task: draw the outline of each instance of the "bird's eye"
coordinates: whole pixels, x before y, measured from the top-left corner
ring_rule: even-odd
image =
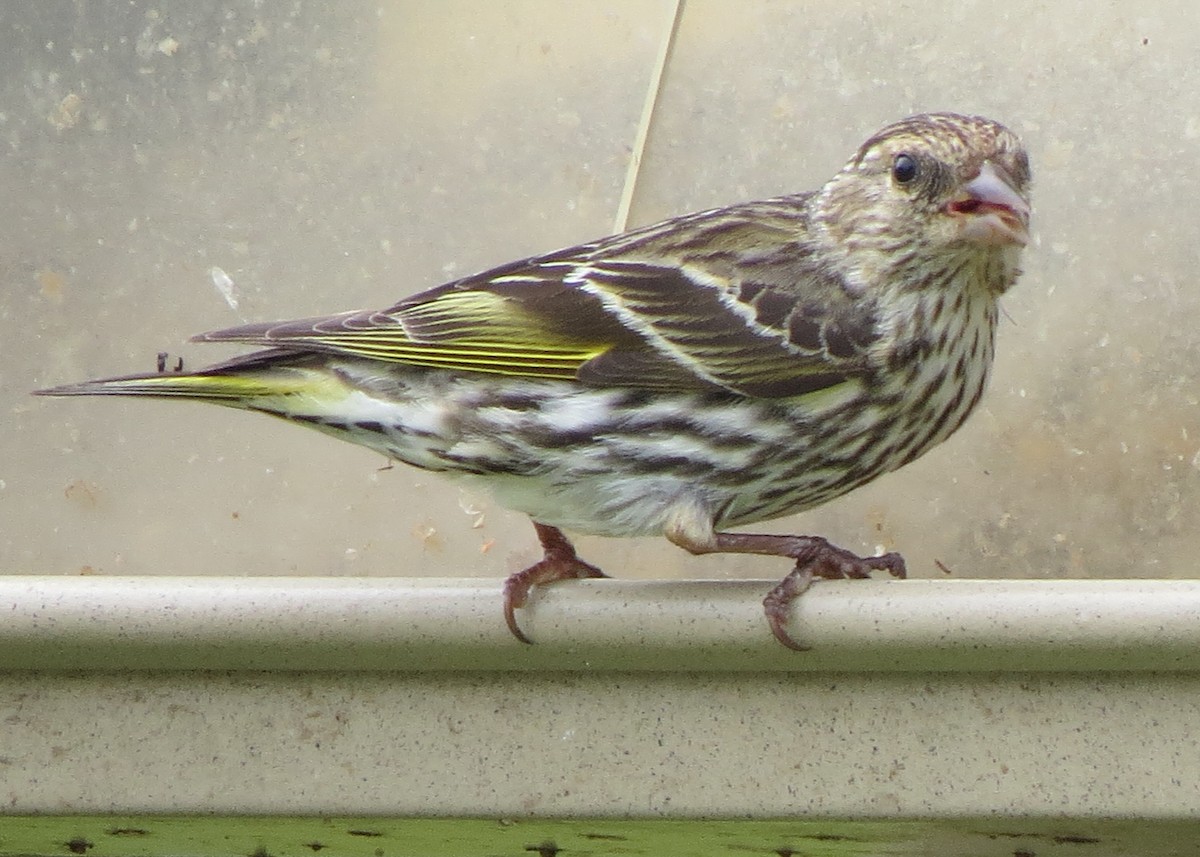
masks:
[[[919,173],[919,166],[917,160],[907,153],[901,153],[896,156],[893,162],[892,169],[892,177],[897,184],[906,185],[910,183],[916,179]]]

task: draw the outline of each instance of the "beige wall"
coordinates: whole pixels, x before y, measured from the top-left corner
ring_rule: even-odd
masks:
[[[231,3],[37,4],[0,12],[0,113],[3,287],[0,291],[0,573],[502,576],[536,557],[533,535],[522,518],[411,468],[390,469],[374,454],[259,417],[186,404],[30,399],[31,388],[153,367],[157,351],[181,352],[192,367],[225,354],[221,349],[184,344],[188,334],[232,324],[385,304],[458,274],[609,232],[653,62],[666,29],[667,6],[648,3],[351,3],[305,8]],[[679,25],[633,206],[632,222],[819,185],[877,125],[925,108],[980,112],[1005,121],[1027,138],[1035,170],[1035,235],[1021,284],[1006,298],[997,369],[984,405],[958,436],[911,467],[824,508],[769,528],[823,534],[855,550],[901,549],[914,576],[990,577],[1190,577],[1200,541],[1200,457],[1195,201],[1200,197],[1200,75],[1195,62],[1200,9],[1188,3],[1129,5],[958,2],[925,6],[832,3],[692,3]],[[579,540],[584,556],[622,577],[781,577],[787,563],[745,557],[693,558],[660,541]],[[220,266],[236,283],[236,312],[212,285],[209,268]]]

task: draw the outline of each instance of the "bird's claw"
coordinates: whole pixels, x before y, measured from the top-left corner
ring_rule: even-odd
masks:
[[[506,625],[516,639],[529,645],[533,642],[516,621],[515,610],[526,606],[533,587],[570,579],[604,578],[609,576],[598,568],[579,559],[573,546],[558,528],[534,523],[544,551],[543,559],[523,570],[510,575],[505,581],[503,610]]]
[[[514,574],[506,579],[504,586],[504,596],[503,607],[505,622],[513,636],[518,640],[526,644],[532,644],[532,640],[523,632],[516,620],[515,610],[524,606],[527,602],[529,594],[533,584],[525,577],[533,567]]]
[[[815,579],[869,579],[872,571],[886,571],[893,577],[901,579],[906,578],[906,566],[902,556],[894,552],[863,558],[820,538],[804,555],[798,556],[794,570],[768,593],[763,602],[764,613],[773,636],[784,646],[795,651],[806,651],[811,648],[796,641],[787,630],[791,603],[809,589]]]

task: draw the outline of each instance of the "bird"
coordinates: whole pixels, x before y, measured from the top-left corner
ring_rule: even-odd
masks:
[[[422,291],[385,309],[241,326],[200,334],[191,341],[240,343],[260,349],[197,371],[157,371],[36,390],[46,396],[134,396],[196,400],[264,413],[376,450],[390,459],[484,486],[499,504],[530,516],[544,556],[504,581],[503,618],[515,639],[532,642],[519,623],[536,588],[560,581],[608,576],[578,556],[565,531],[613,537],[662,536],[692,554],[740,553],[787,557],[794,567],[762,600],[767,625],[777,641],[792,650],[808,648],[787,630],[792,604],[817,579],[862,579],[879,570],[903,579],[907,567],[898,552],[862,557],[817,536],[731,531],[819,506],[913,461],[954,433],[979,403],[990,374],[1000,298],[1016,283],[1029,234],[1031,173],[1026,149],[1017,134],[988,117],[942,112],[911,115],[871,134],[832,178],[816,190],[706,210],[503,265]]]

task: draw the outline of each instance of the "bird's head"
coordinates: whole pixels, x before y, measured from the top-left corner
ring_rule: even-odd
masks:
[[[1001,124],[984,118],[947,113],[915,115],[885,127],[868,139],[840,172],[814,197],[814,217],[820,228],[841,250],[848,267],[857,271],[854,279],[865,285],[876,276],[891,277],[903,267],[922,267],[938,263],[955,267],[976,262],[988,272],[989,287],[1001,292],[1016,278],[1018,253],[1028,240],[1030,172],[1027,155],[1019,138]]]

